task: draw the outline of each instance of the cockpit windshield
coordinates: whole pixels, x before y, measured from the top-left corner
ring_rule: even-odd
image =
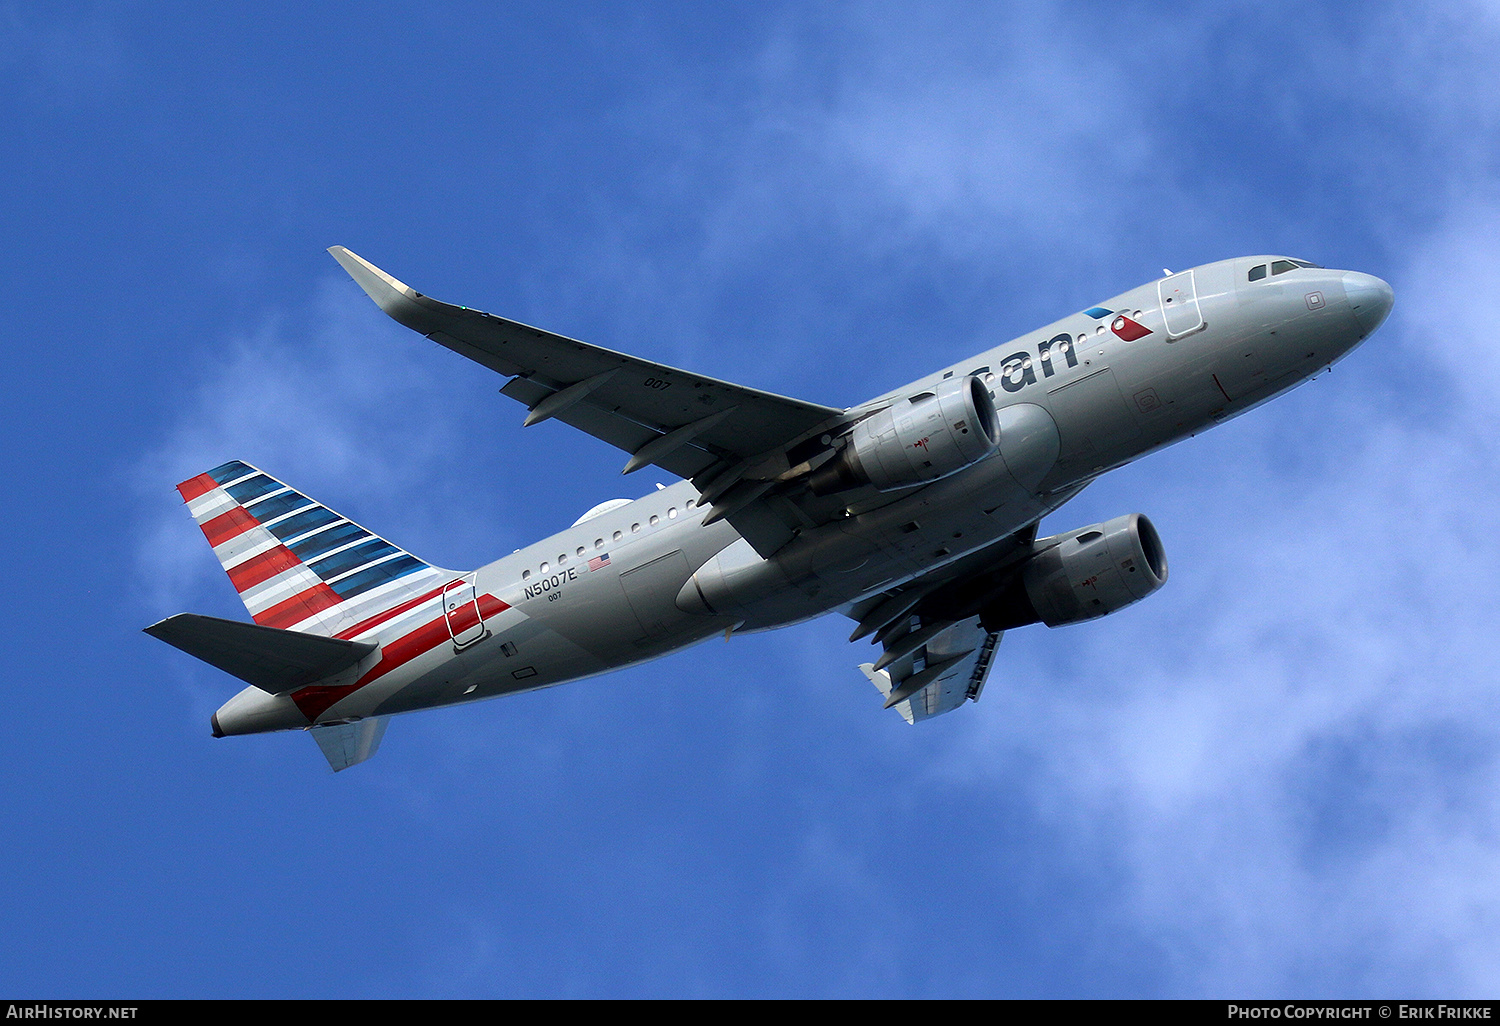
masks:
[[[1271,276],[1283,274],[1298,268],[1322,269],[1322,266],[1308,261],[1287,259],[1273,261],[1269,266]],[[1248,280],[1252,282],[1259,281],[1267,277],[1268,264],[1258,264],[1248,272]]]

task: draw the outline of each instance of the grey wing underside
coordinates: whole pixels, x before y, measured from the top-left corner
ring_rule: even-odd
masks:
[[[987,632],[975,618],[944,626],[922,646],[919,656],[905,658],[878,670],[870,663],[863,663],[858,667],[885,698],[887,708],[893,708],[911,724],[957,709],[967,701],[979,699],[1003,632]]]
[[[911,724],[952,710],[980,696],[1003,633],[984,628],[979,613],[1005,587],[1032,550],[1038,528],[1033,523],[1005,539],[958,562],[897,588],[861,601],[844,612],[858,622],[849,639],[853,643],[867,637],[882,648],[879,657],[858,667],[885,698],[885,708],[894,708]]]
[[[768,511],[760,501],[780,481],[797,474],[795,445],[834,427],[844,415],[842,410],[775,395],[619,353],[476,310],[441,302],[418,292],[341,246],[328,250],[388,316],[447,348],[512,379],[500,391],[528,406],[527,425],[555,418],[630,453],[624,473],[652,464],[694,483],[711,509],[709,520],[726,518],[763,554],[769,554],[791,537],[799,521],[793,510]]]

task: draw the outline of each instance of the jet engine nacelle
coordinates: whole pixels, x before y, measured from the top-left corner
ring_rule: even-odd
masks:
[[[819,495],[867,484],[885,492],[941,479],[974,464],[994,452],[999,440],[995,405],[986,386],[974,375],[944,380],[934,392],[898,402],[856,424],[843,451],[809,479],[812,490]]]
[[[1036,541],[1037,554],[1026,561],[1011,586],[980,612],[986,629],[1001,630],[1040,621],[1051,627],[1088,621],[1112,613],[1153,593],[1167,581],[1168,565],[1160,539],[1149,519],[1138,513]]]

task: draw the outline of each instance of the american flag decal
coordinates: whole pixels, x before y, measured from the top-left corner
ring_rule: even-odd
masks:
[[[589,560],[588,565],[588,569],[592,572],[610,564],[610,558],[608,552]]]

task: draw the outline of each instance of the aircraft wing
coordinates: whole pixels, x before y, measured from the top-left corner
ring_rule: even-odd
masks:
[[[849,639],[852,643],[866,637],[881,646],[881,656],[858,667],[886,699],[885,708],[895,708],[910,724],[953,710],[969,700],[978,700],[1004,632],[985,629],[979,614],[1001,593],[1034,550],[1038,526],[1033,522],[997,544],[895,589],[868,598],[843,611],[858,622]]]
[[[796,518],[787,511],[767,517],[765,510],[750,508],[796,464],[794,446],[843,416],[844,411],[740,386],[602,348],[476,310],[441,302],[417,292],[342,246],[328,250],[389,317],[458,353],[513,379],[500,390],[528,407],[527,426],[554,417],[632,454],[622,470],[624,474],[651,464],[694,483],[714,507],[711,519],[728,518],[764,556],[791,537]]]
[[[1003,632],[987,632],[975,617],[958,623],[920,624],[911,634],[928,636],[918,649],[880,669],[867,662],[858,667],[886,699],[886,708],[894,708],[911,724],[951,711],[970,699],[978,701]],[[915,664],[919,654],[923,661],[920,669]]]

